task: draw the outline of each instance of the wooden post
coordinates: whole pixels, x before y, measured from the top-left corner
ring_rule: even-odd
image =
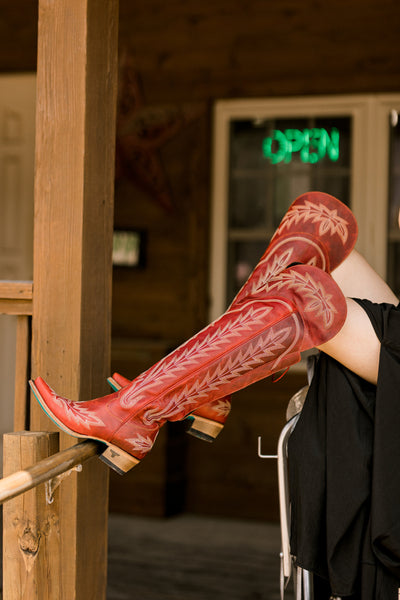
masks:
[[[34,250],[34,287],[32,333],[32,377],[40,375],[61,394],[76,400],[85,400],[106,393],[110,361],[113,207],[117,68],[118,0],[39,0],[36,143]],[[56,597],[62,600],[105,599],[107,561],[108,470],[97,458],[78,476],[72,476],[62,486],[60,496],[61,588]],[[31,430],[54,428],[34,401],[31,412]],[[62,435],[61,448],[71,444],[72,439]]]
[[[60,571],[59,536],[59,512],[58,493],[55,493],[53,503],[46,504],[45,485],[41,485],[5,503],[3,509],[3,555],[4,559],[3,576],[3,600],[53,600],[58,597]],[[48,433],[18,432],[4,435],[4,475],[6,476],[23,469],[58,451],[58,433]]]
[[[28,372],[29,358],[30,334],[30,317],[26,315],[17,315],[16,346],[15,386],[14,401],[14,431],[24,430],[28,429],[29,420],[28,401],[28,386],[27,381],[29,376]]]

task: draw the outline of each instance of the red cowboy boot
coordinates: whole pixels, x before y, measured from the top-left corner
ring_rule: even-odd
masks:
[[[188,423],[187,433],[205,441],[212,442],[222,430],[231,409],[231,395],[217,399],[200,406],[197,410],[185,417],[185,419]],[[118,373],[114,373],[113,376],[108,378],[108,382],[112,388],[116,391],[130,384],[131,380],[126,378]]]
[[[270,279],[262,289],[238,302],[219,318],[138,377],[128,386],[105,397],[84,402],[70,401],[59,396],[39,377],[30,383],[35,396],[45,411],[61,429],[74,436],[99,440],[107,446],[100,458],[120,473],[126,472],[141,460],[150,450],[162,425],[167,421],[181,420],[203,405],[232,393],[299,361],[301,352],[328,341],[342,328],[346,315],[346,301],[340,289],[329,275],[317,268],[307,265],[299,265],[286,269]]]
[[[265,252],[248,279],[235,298],[231,306],[237,301],[263,287],[270,277],[275,275],[292,264],[310,264],[330,273],[348,256],[355,245],[358,233],[357,223],[350,209],[336,198],[321,192],[308,192],[298,197],[288,209]]]
[[[246,283],[231,304],[231,308],[249,294],[253,294],[263,287],[269,279],[294,263],[310,264],[330,273],[346,258],[353,248],[357,238],[358,228],[354,217],[349,208],[333,196],[319,192],[309,192],[298,197],[288,209],[264,254]],[[231,397],[225,397],[203,405],[186,418],[191,421],[187,432],[206,441],[213,441],[223,428],[231,409]],[[109,381],[114,390],[130,385],[131,381],[116,372]]]

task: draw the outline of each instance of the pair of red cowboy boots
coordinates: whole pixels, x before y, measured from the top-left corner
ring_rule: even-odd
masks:
[[[317,192],[301,195],[290,207],[257,266],[230,306],[224,314],[131,382],[116,373],[112,378],[114,387],[123,386],[108,396],[84,402],[73,401],[60,397],[39,377],[30,383],[35,396],[48,415],[61,429],[74,436],[99,440],[106,445],[100,458],[120,473],[126,472],[141,460],[150,450],[162,425],[167,421],[191,419],[191,432],[207,439],[214,439],[223,426],[230,409],[230,394],[252,383],[297,363],[302,351],[321,345],[339,332],[346,317],[346,300],[329,273],[341,263],[353,248],[357,237],[357,226],[351,211],[334,197]]]

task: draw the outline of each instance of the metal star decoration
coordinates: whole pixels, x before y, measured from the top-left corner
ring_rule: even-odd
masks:
[[[120,62],[119,86],[117,114],[116,159],[116,181],[126,178],[146,192],[163,207],[168,210],[172,209],[172,200],[169,182],[159,155],[160,148],[170,139],[179,133],[187,124],[201,116],[204,112],[204,106],[199,104],[145,106],[138,76],[135,70],[132,58],[125,53]]]

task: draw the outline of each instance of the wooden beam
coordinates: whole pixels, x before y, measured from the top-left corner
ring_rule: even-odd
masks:
[[[32,298],[33,286],[32,282],[20,281],[4,281],[0,281],[0,314],[19,315],[32,315]]]
[[[58,493],[50,506],[46,501],[44,484],[6,503],[3,508],[3,590],[4,598],[8,600],[52,600],[57,597],[60,586],[60,556],[58,551],[59,541],[59,510]],[[58,451],[58,434],[42,432],[19,432],[4,435],[4,475],[7,476],[49,456]]]
[[[32,315],[32,301],[21,299],[12,299],[14,300],[0,298],[0,314],[15,315]]]
[[[5,299],[19,300],[21,299],[28,300],[32,300],[33,286],[32,281],[18,281],[0,280],[0,298]]]
[[[34,305],[32,325],[32,377],[42,375],[57,392],[74,399],[88,399],[105,393],[110,360],[113,208],[116,96],[117,84],[118,0],[39,0],[36,144],[34,255]],[[78,477],[72,476],[61,488],[60,528],[62,574],[60,592],[54,596],[62,600],[105,599],[107,560],[108,471],[97,459]],[[42,430],[54,427],[34,402],[31,411],[31,429]],[[61,447],[72,444],[72,439],[62,435]]]

